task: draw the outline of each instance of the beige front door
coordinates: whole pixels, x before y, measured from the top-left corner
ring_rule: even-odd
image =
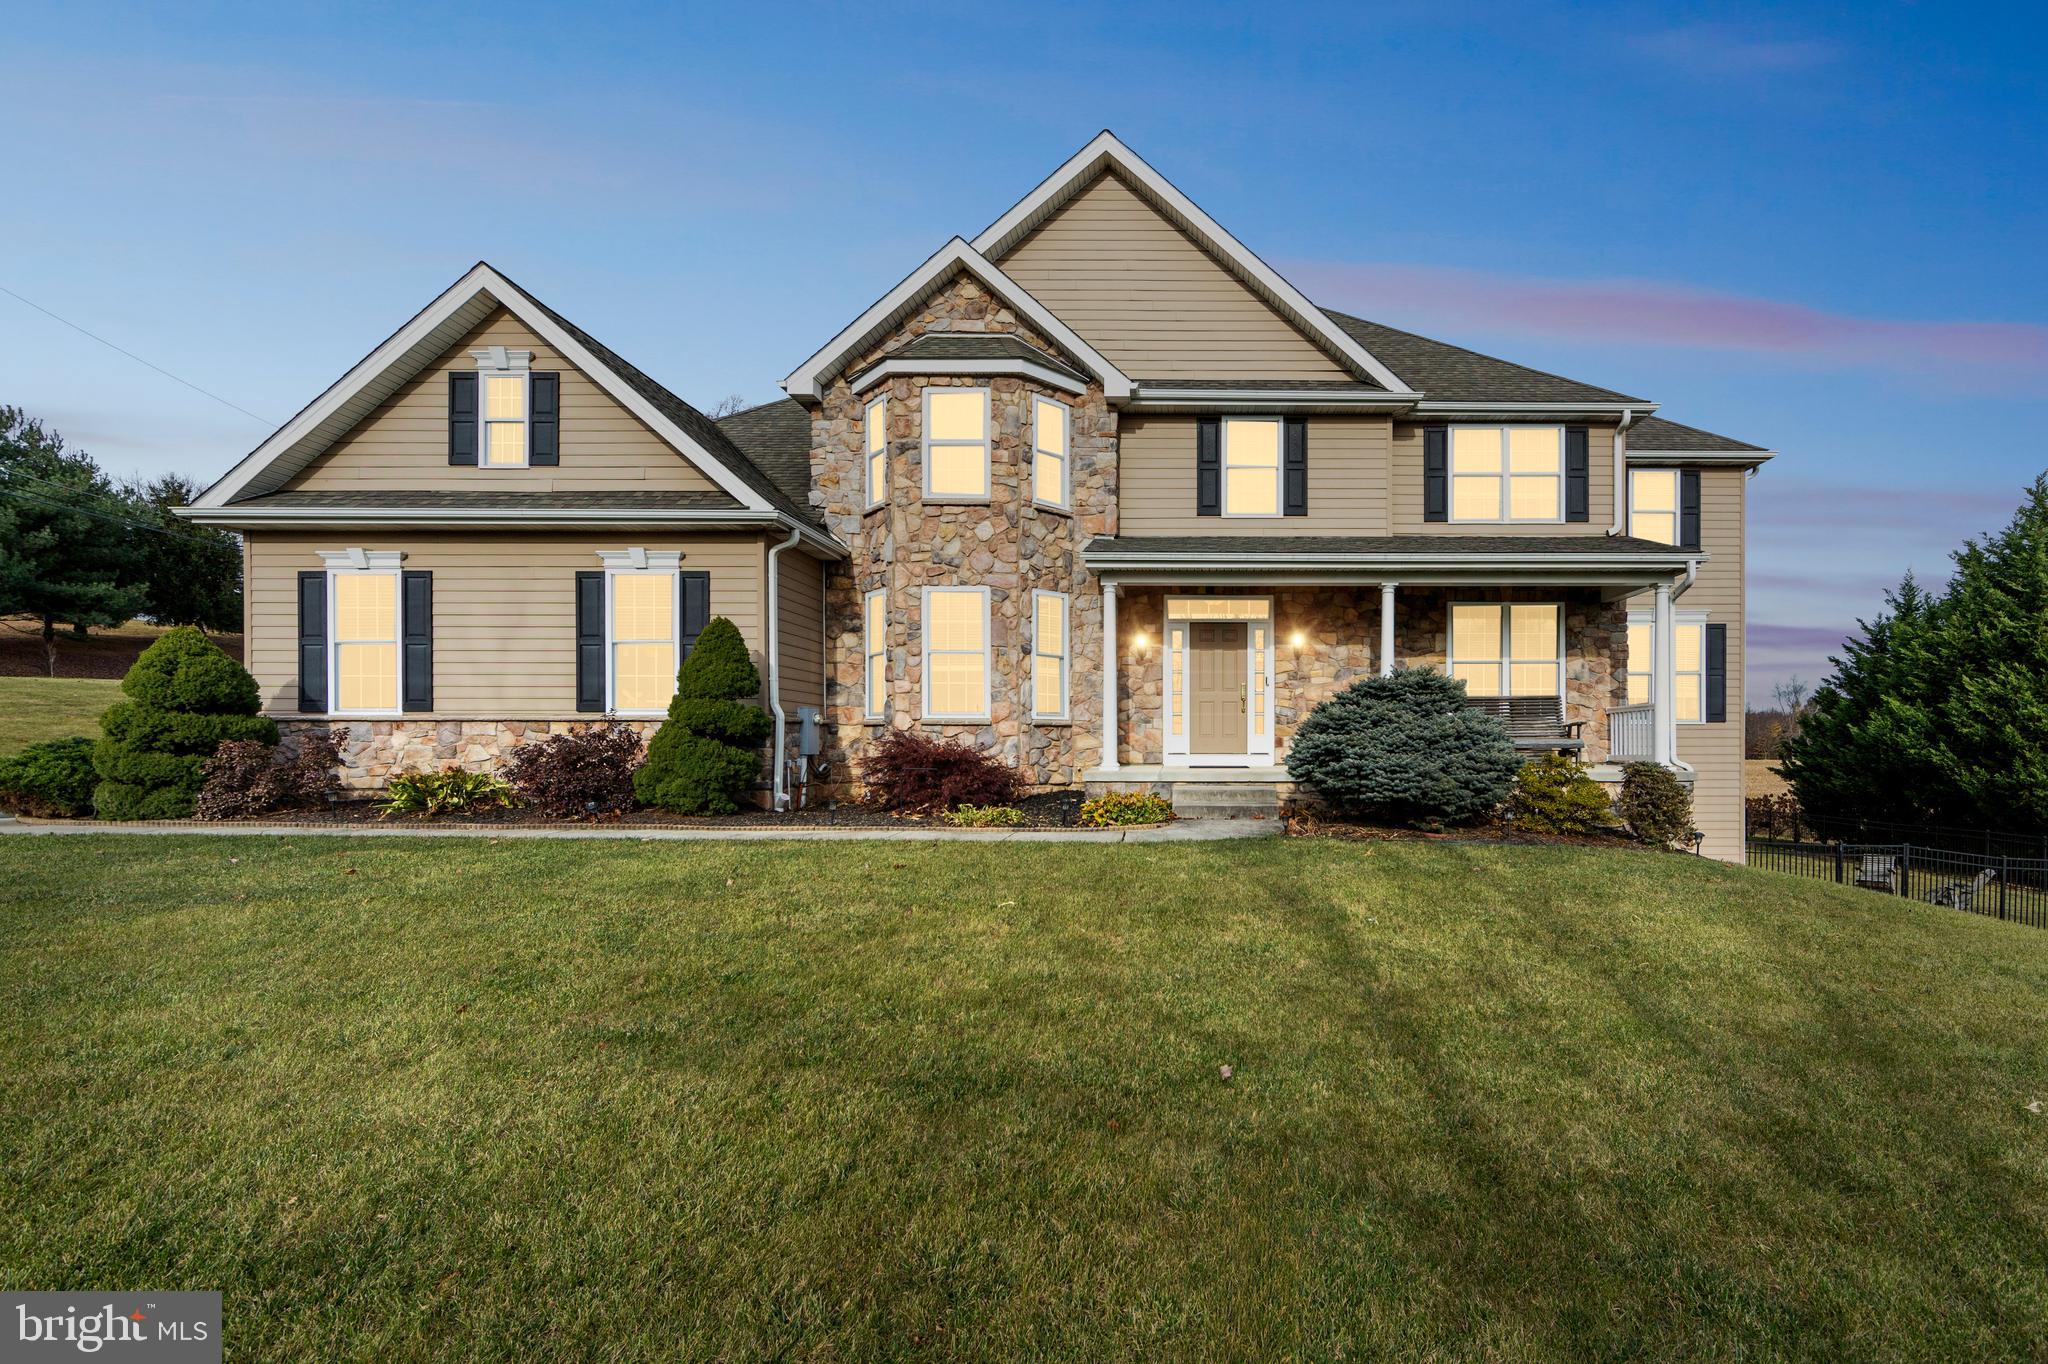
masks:
[[[1193,623],[1188,653],[1190,711],[1192,718],[1190,750],[1191,754],[1242,754],[1247,751],[1246,696],[1247,665],[1245,624],[1239,623]]]

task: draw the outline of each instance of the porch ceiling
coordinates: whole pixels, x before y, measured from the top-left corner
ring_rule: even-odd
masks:
[[[1672,580],[1708,556],[1637,538],[1594,536],[1404,535],[1375,537],[1282,536],[1096,537],[1084,549],[1084,562],[1100,576],[1129,584],[1371,584],[1391,582],[1414,586],[1500,584],[1593,586],[1616,596]]]

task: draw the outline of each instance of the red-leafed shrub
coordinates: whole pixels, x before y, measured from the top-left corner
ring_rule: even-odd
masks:
[[[963,805],[1004,806],[1014,804],[1021,786],[1017,771],[992,757],[962,743],[937,740],[911,731],[894,731],[872,748],[864,772],[869,801],[885,809],[899,811],[946,811]]]
[[[635,797],[633,775],[641,760],[642,744],[639,734],[627,725],[612,723],[578,733],[560,734],[516,750],[506,766],[510,782],[525,804],[543,812],[571,819],[620,813],[633,807]]]
[[[332,734],[307,734],[300,740],[295,753],[286,758],[281,747],[248,740],[226,740],[202,766],[203,782],[194,810],[200,818],[219,819],[255,816],[282,810],[318,806],[338,791],[339,738]]]

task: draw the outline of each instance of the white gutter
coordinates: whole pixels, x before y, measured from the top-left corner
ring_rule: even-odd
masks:
[[[786,739],[787,719],[779,695],[779,556],[786,550],[796,545],[802,537],[801,528],[793,528],[787,540],[770,548],[766,560],[766,649],[768,669],[767,688],[774,727],[771,788],[773,809],[779,813],[787,808],[788,795],[785,784],[784,750]]]
[[[1614,521],[1606,533],[1610,536],[1620,536],[1626,532],[1628,508],[1627,485],[1627,450],[1626,433],[1639,419],[1638,409],[1624,408],[1613,436],[1613,480]]]
[[[847,547],[781,513],[731,509],[699,510],[690,509],[572,508],[534,509],[498,508],[304,506],[276,508],[241,508],[231,504],[220,507],[183,506],[171,509],[176,516],[202,524],[233,528],[260,527],[346,528],[383,525],[555,529],[621,525],[670,526],[687,529],[751,529],[788,527],[827,558],[845,558]]]

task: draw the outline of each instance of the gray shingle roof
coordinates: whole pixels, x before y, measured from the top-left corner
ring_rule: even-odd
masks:
[[[1242,556],[1401,556],[1459,554],[1515,554],[1536,557],[1597,553],[1673,557],[1681,554],[1671,546],[1633,537],[1589,533],[1576,535],[1407,535],[1368,537],[1326,536],[1233,536],[1095,537],[1084,548],[1084,557],[1093,558],[1104,555],[1207,555],[1221,560]]]
[[[1649,417],[1638,422],[1628,433],[1629,449],[1656,452],[1715,453],[1764,453],[1763,448],[1658,417]]]
[[[926,333],[881,358],[885,360],[912,360],[921,359],[944,360],[969,359],[1025,360],[1053,368],[1085,383],[1086,377],[1063,360],[1050,355],[1012,335],[1001,333]]]
[[[812,434],[810,413],[793,399],[782,398],[718,419],[718,426],[756,465],[774,477],[778,484],[808,501],[810,487]],[[808,513],[815,522],[816,511]]]
[[[1205,379],[1147,378],[1136,381],[1141,391],[1149,388],[1206,391],[1239,390],[1282,392],[1338,393],[1382,393],[1388,391],[1373,383],[1324,380],[1255,379]]]
[[[498,490],[446,491],[384,490],[305,490],[280,492],[238,500],[234,509],[293,508],[375,509],[421,507],[443,509],[563,510],[620,509],[669,510],[739,510],[743,504],[722,490],[643,490],[595,492],[523,492]]]
[[[1324,313],[1403,380],[1435,401],[1506,402],[1641,402],[1645,400],[1558,376],[1327,309]]]

